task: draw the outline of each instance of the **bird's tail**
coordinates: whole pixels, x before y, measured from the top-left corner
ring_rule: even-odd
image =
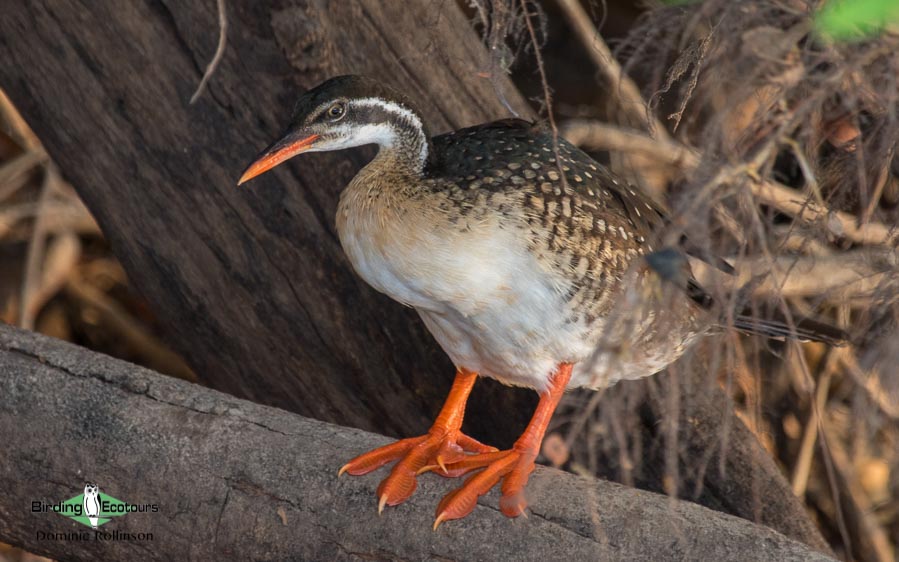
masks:
[[[849,341],[849,335],[844,330],[822,322],[810,319],[796,319],[792,327],[785,320],[773,319],[763,319],[747,314],[741,314],[734,319],[733,327],[746,333],[775,338],[785,338],[820,342],[835,346],[846,345]]]
[[[844,330],[816,320],[796,318],[794,322],[787,322],[783,315],[774,319],[761,319],[747,311],[737,315],[733,322],[732,327],[743,332],[773,338],[788,338],[803,341],[814,341],[836,346],[849,344],[849,336]],[[692,276],[687,258],[681,251],[671,248],[664,248],[645,256],[646,262],[662,279],[682,288],[697,305],[706,310],[714,310],[715,300]],[[733,268],[728,264],[719,258],[720,264],[708,256],[705,260],[726,272],[733,272]]]

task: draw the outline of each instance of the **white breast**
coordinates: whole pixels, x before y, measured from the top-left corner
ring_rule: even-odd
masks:
[[[563,296],[568,287],[541,269],[534,256],[528,251],[522,232],[512,228],[501,228],[494,219],[448,226],[433,220],[420,222],[408,216],[410,210],[402,217],[371,209],[360,212],[359,200],[347,190],[338,211],[338,232],[344,249],[357,273],[374,288],[405,304],[415,307],[434,336],[456,365],[511,384],[542,388],[554,365],[572,352],[559,348],[558,341],[565,331]]]
[[[338,232],[344,249],[357,273],[374,288],[400,302],[416,308],[428,328],[455,365],[513,385],[545,390],[549,376],[560,362],[575,363],[571,386],[605,387],[621,379],[645,377],[665,367],[677,355],[654,358],[643,355],[623,356],[617,351],[628,336],[617,336],[615,342],[606,342],[610,352],[603,352],[603,321],[596,321],[589,326],[569,319],[565,297],[570,287],[562,276],[555,275],[528,250],[524,232],[493,217],[476,222],[448,225],[445,220],[416,216],[414,209],[405,206],[402,213],[364,205],[362,196],[347,189],[341,199],[338,214]]]

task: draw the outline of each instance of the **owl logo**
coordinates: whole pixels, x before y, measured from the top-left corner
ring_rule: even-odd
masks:
[[[84,512],[88,517],[92,528],[97,529],[100,511],[99,489],[97,485],[88,483],[84,487],[83,504]]]

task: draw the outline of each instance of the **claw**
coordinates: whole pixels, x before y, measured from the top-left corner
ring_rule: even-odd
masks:
[[[520,516],[528,517],[526,512],[527,502],[523,496],[522,490],[508,491],[504,489],[503,495],[500,501],[500,509],[503,514],[512,518]],[[509,479],[508,477],[504,483],[504,488]]]
[[[380,516],[387,502],[388,497],[386,493],[381,495],[378,506],[378,512],[379,516]]]
[[[339,478],[347,471],[350,466],[350,463],[347,463],[340,468],[338,472],[338,478]]]
[[[448,473],[447,468],[442,456],[438,454],[436,458],[437,465],[439,466],[444,473]]]
[[[445,520],[445,516],[443,514],[439,515],[438,515],[433,525],[432,531],[436,531],[440,524]]]

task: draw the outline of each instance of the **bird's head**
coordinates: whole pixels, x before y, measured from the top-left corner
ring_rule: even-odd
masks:
[[[369,144],[376,144],[383,148],[392,148],[404,154],[414,166],[423,167],[428,158],[430,146],[429,136],[418,111],[402,94],[374,80],[359,76],[348,75],[332,78],[303,94],[298,101],[290,124],[280,138],[263,150],[246,169],[239,180],[239,185],[267,171],[300,153],[339,150]]]

